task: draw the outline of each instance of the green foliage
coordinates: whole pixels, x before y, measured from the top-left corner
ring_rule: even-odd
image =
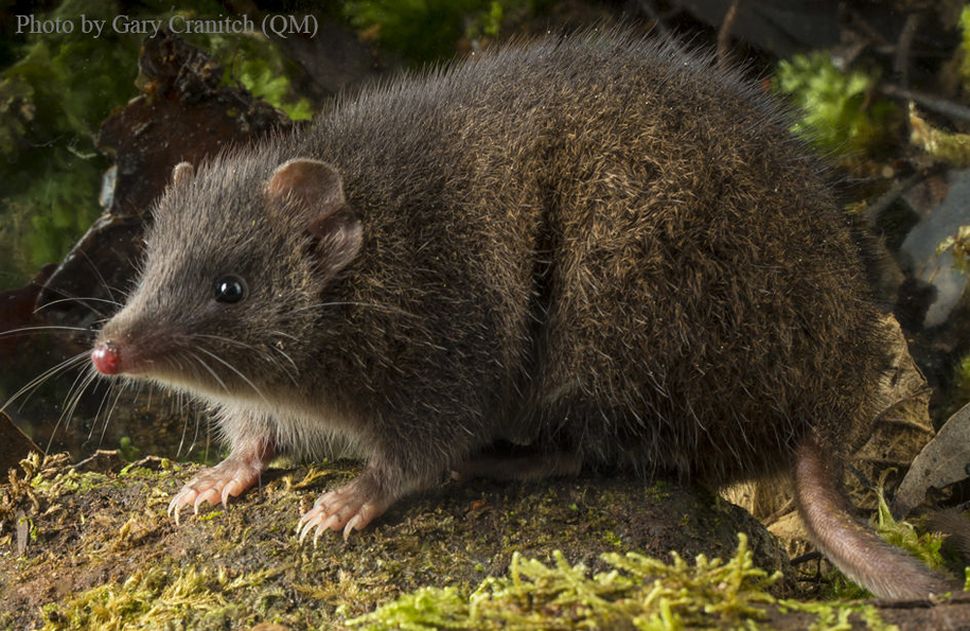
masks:
[[[726,562],[699,555],[692,565],[674,553],[670,564],[632,552],[625,554],[607,553],[600,557],[614,569],[591,576],[583,564],[572,565],[557,550],[552,567],[514,553],[507,576],[486,578],[472,594],[466,595],[454,588],[421,588],[348,623],[370,629],[457,629],[540,628],[546,629],[611,628],[664,629],[692,626],[744,626],[745,621],[762,617],[766,605],[776,601],[765,590],[780,578],[780,574],[770,575],[754,566],[745,535],[739,533],[739,545],[735,556]]]
[[[395,629],[422,631],[436,629],[480,630],[499,629],[567,629],[626,628],[646,631],[693,628],[752,629],[770,608],[804,612],[818,616],[811,629],[855,628],[852,623],[864,623],[869,629],[896,629],[883,623],[876,609],[869,604],[844,602],[806,602],[776,599],[766,590],[782,577],[780,573],[770,574],[754,566],[746,535],[738,533],[739,544],[734,557],[725,562],[699,555],[692,565],[673,552],[670,564],[636,553],[606,553],[600,557],[614,569],[591,576],[584,564],[571,565],[558,550],[552,566],[514,554],[506,577],[488,577],[469,595],[454,587],[424,587],[384,605],[370,613],[348,621],[348,625],[377,631]]]
[[[503,20],[510,12],[533,14],[540,3],[535,0],[351,0],[344,5],[344,14],[354,26],[370,37],[374,37],[385,47],[399,53],[412,62],[429,62],[447,58],[455,54],[457,44],[462,38],[473,39],[484,37],[494,38],[499,34]]]
[[[810,55],[798,55],[779,63],[775,84],[775,89],[790,96],[802,111],[801,119],[796,123],[794,130],[821,148],[838,153],[855,153],[872,154],[886,145],[891,139],[898,120],[898,111],[891,102],[881,99],[872,99],[870,94],[875,79],[859,71],[847,73],[838,69],[827,54],[814,53]]]
[[[954,259],[956,267],[965,274],[970,274],[970,225],[962,225],[955,234],[948,237],[937,246],[937,253],[941,254],[945,252],[950,252]]]
[[[97,39],[76,29],[72,34],[30,35],[21,46],[21,58],[0,74],[0,197],[1,237],[5,242],[4,270],[16,270],[17,276],[2,282],[17,285],[43,264],[59,260],[100,211],[97,200],[100,174],[107,163],[96,155],[94,141],[100,122],[114,106],[133,96],[138,41],[108,32]],[[85,2],[66,0],[47,16],[73,20],[82,12],[90,18],[110,19],[121,10],[114,0]]]
[[[899,521],[895,520],[884,497],[883,488],[883,480],[881,480],[878,491],[878,511],[877,532],[886,542],[910,553],[931,569],[940,569],[944,567],[945,563],[941,552],[944,536],[939,533],[929,532],[921,534],[917,532],[913,525],[905,521]]]
[[[260,34],[213,34],[193,38],[194,42],[206,50],[224,66],[223,83],[231,86],[240,85],[256,97],[283,111],[293,120],[309,120],[313,115],[311,104],[306,98],[294,98],[291,79],[292,72],[276,45]]]
[[[119,450],[123,459],[128,462],[133,462],[137,460],[141,452],[139,448],[135,446],[129,436],[124,436],[119,439]]]

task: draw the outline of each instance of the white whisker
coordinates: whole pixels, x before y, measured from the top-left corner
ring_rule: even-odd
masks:
[[[27,399],[29,399],[30,394],[46,381],[60,373],[66,371],[86,358],[88,351],[84,351],[70,358],[61,362],[55,366],[46,370],[26,384],[4,402],[0,408],[0,412],[4,411],[23,394],[28,393]]]
[[[199,347],[198,350],[208,355],[217,361],[221,363],[231,370],[247,383],[262,400],[269,405],[269,401],[265,396],[255,385],[250,379],[232,365],[221,358],[203,348]]]
[[[94,333],[91,329],[83,327],[75,327],[51,325],[26,327],[0,332],[0,336],[10,335],[18,333],[49,331],[54,330],[61,331],[76,331]]]

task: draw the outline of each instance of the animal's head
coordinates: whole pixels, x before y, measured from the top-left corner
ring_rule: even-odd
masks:
[[[171,184],[159,200],[145,242],[145,256],[138,281],[124,307],[102,328],[90,359],[101,374],[149,379],[188,390],[237,396],[259,396],[260,385],[298,379],[297,373],[310,352],[320,302],[326,302],[328,285],[356,258],[362,243],[362,226],[346,202],[340,175],[334,167],[316,160],[298,159],[266,167],[265,158],[250,153],[217,159],[197,172],[186,162],[174,168]]]

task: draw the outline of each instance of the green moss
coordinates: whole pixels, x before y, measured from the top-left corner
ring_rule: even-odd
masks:
[[[790,96],[801,109],[801,117],[793,130],[824,150],[842,154],[872,154],[884,148],[892,139],[899,120],[897,108],[889,101],[872,97],[873,77],[860,71],[844,72],[836,67],[829,56],[823,53],[814,53],[810,55],[798,55],[780,62],[775,80],[775,90]]]
[[[294,96],[291,78],[295,70],[272,41],[258,33],[230,35],[216,34],[189,38],[208,52],[223,65],[223,83],[230,86],[241,86],[258,98],[281,110],[292,120],[307,120],[313,117],[313,110],[308,99]]]
[[[780,574],[770,575],[753,566],[745,535],[740,534],[737,554],[726,562],[700,555],[692,565],[674,553],[670,564],[635,553],[606,553],[601,558],[614,569],[591,576],[584,564],[571,565],[559,551],[555,552],[553,566],[514,554],[506,577],[486,579],[469,595],[453,587],[420,589],[347,623],[371,629],[386,629],[599,628],[632,627],[644,629],[659,628],[678,628],[691,625],[742,626],[745,620],[763,617],[765,606],[775,601],[765,590],[780,578]]]
[[[673,552],[671,564],[635,553],[606,553],[600,557],[613,569],[592,576],[583,564],[572,565],[557,550],[552,566],[514,554],[506,577],[488,577],[471,593],[458,587],[423,587],[398,598],[365,615],[347,621],[348,625],[373,630],[395,629],[416,630],[447,629],[527,629],[626,628],[647,630],[697,628],[754,629],[772,608],[808,613],[817,617],[810,629],[854,628],[853,623],[864,623],[868,629],[888,630],[896,628],[881,621],[877,608],[860,602],[805,602],[775,598],[766,590],[782,577],[779,572],[772,575],[754,567],[746,536],[741,532],[735,556],[726,562],[699,555],[692,565]]]
[[[882,619],[877,608],[872,605],[859,602],[805,602],[790,600],[782,600],[777,602],[783,611],[797,611],[811,614],[816,616],[816,620],[807,628],[811,631],[848,631],[859,627],[855,623],[862,622],[866,628],[875,631],[899,631],[897,626],[885,623]]]
[[[76,29],[70,34],[29,35],[19,45],[19,59],[0,74],[0,204],[0,242],[0,262],[12,277],[1,281],[8,285],[20,284],[43,264],[59,260],[99,213],[98,194],[101,173],[108,163],[95,152],[94,141],[100,122],[113,107],[133,97],[138,40],[108,32],[97,39]],[[48,17],[76,21],[80,12],[93,19],[110,19],[121,11],[117,2],[110,0],[81,1],[67,0],[49,13],[38,15],[38,20]]]
[[[934,157],[955,167],[962,168],[970,165],[970,134],[949,132],[933,127],[918,115],[914,106],[910,103],[909,118],[911,130],[910,141]]]
[[[141,450],[133,445],[132,439],[128,436],[122,436],[119,440],[119,451],[124,460],[130,462],[137,460]]]
[[[905,521],[898,521],[894,519],[882,492],[883,482],[888,471],[880,482],[880,486],[878,490],[878,505],[877,532],[885,541],[910,553],[931,569],[940,569],[944,567],[945,563],[941,552],[944,536],[938,533],[930,532],[920,534],[913,525]]]
[[[200,521],[214,521],[218,520],[223,516],[225,511],[221,509],[214,509],[198,515],[194,517]]]
[[[613,530],[607,529],[604,533],[603,537],[605,542],[609,545],[614,548],[620,548],[622,545],[622,539]]]
[[[119,630],[132,628],[223,628],[243,617],[239,605],[232,603],[233,593],[259,586],[280,570],[256,572],[232,577],[224,571],[188,567],[176,569],[156,567],[145,571],[138,571],[122,583],[112,582],[80,593],[64,602],[52,603],[43,607],[44,631],[71,629],[92,629]],[[258,614],[261,598],[248,601],[253,614]]]
[[[662,480],[656,480],[650,486],[647,491],[652,501],[661,502],[669,498],[670,496],[668,485],[668,483]]]

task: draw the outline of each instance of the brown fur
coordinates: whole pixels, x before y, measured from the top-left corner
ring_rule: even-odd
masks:
[[[711,58],[618,32],[590,33],[502,49],[436,72],[372,88],[318,120],[309,130],[225,155],[173,186],[158,204],[143,276],[127,307],[106,326],[101,339],[124,340],[126,356],[152,362],[145,375],[201,395],[217,406],[222,429],[235,452],[258,436],[283,451],[317,454],[329,433],[349,436],[368,456],[366,483],[389,499],[429,485],[500,440],[534,445],[548,460],[679,476],[719,484],[791,466],[799,443],[816,439],[828,453],[841,454],[867,433],[877,372],[888,362],[857,241],[833,197],[821,166],[789,131],[787,116],[755,85],[712,66]],[[336,184],[319,184],[324,197],[342,185],[339,233],[330,239],[299,191],[278,209],[265,200],[267,183],[278,166],[294,158],[324,161],[340,176]],[[213,279],[229,271],[246,279],[251,295],[239,305],[216,304],[210,295]],[[346,233],[362,238],[348,264]]]

